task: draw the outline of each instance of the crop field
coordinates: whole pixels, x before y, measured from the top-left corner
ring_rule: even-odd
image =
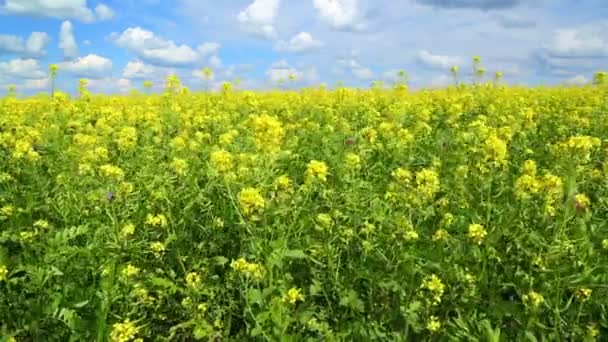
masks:
[[[190,93],[173,80],[165,93],[157,95],[102,96],[88,93],[83,82],[80,97],[57,92],[52,97],[0,98],[0,334],[5,341],[445,341],[598,341],[608,339],[608,86],[600,84],[577,87],[515,87],[496,84],[462,84],[439,90],[408,91],[406,87],[361,89],[327,88],[257,92],[224,89],[217,93]]]

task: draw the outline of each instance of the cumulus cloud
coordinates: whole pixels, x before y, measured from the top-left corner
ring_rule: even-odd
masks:
[[[78,48],[73,32],[73,27],[70,21],[64,21],[61,26],[59,36],[59,47],[63,52],[63,57],[69,59],[74,58],[78,56]]]
[[[289,65],[285,60],[281,60],[272,64],[269,70],[267,70],[266,74],[268,81],[274,84],[281,82],[288,82],[290,78],[293,75],[295,84],[304,85],[312,85],[319,82],[320,77],[316,68],[310,68],[298,69]]]
[[[59,69],[78,77],[82,77],[96,79],[102,78],[111,72],[112,68],[112,61],[104,57],[93,54],[89,54],[89,55],[75,59],[75,60],[59,63]]]
[[[40,66],[37,60],[31,59],[14,59],[7,62],[0,62],[0,73],[9,76],[16,78],[27,79],[38,79],[43,78],[46,76],[45,72],[41,70]]]
[[[549,44],[545,45],[546,51],[556,57],[563,57],[567,58],[574,57],[603,57],[608,56],[608,22],[596,22],[581,27],[560,29],[556,30]]]
[[[25,90],[39,90],[48,89],[50,85],[50,81],[48,77],[46,78],[34,79],[30,79],[26,80],[21,84],[20,88],[22,88]]]
[[[566,84],[569,85],[573,85],[578,86],[585,85],[590,83],[590,80],[586,77],[583,75],[577,75],[565,81]]]
[[[213,42],[209,42],[207,43],[201,44],[197,49],[199,53],[203,56],[211,55],[213,54],[217,54],[219,50],[221,44]]]
[[[111,8],[103,4],[98,4],[95,8],[95,12],[96,16],[99,21],[105,21],[109,20],[113,18],[115,13],[114,12]]]
[[[451,83],[453,79],[450,76],[446,75],[440,75],[433,78],[431,78],[428,84],[428,87],[433,88],[441,88],[446,87]]]
[[[316,48],[321,47],[323,43],[313,38],[311,34],[307,32],[300,32],[288,41],[279,41],[276,47],[278,50],[283,51],[298,53],[309,51]]]
[[[44,32],[32,32],[26,42],[23,38],[17,36],[0,34],[0,54],[7,53],[20,55],[37,58],[42,57],[46,54],[45,48],[49,41],[50,40],[48,34]]]
[[[196,49],[184,44],[179,45],[172,41],[156,36],[153,32],[145,30],[139,27],[127,28],[121,35],[113,34],[111,38],[119,46],[125,48],[133,53],[142,60],[154,65],[169,66],[186,66],[194,64],[199,61],[206,55],[210,53],[216,53],[219,48],[219,44],[213,43],[209,43],[203,44]]]
[[[274,21],[278,12],[280,4],[280,0],[255,0],[245,8],[245,9],[238,13],[237,20],[250,32],[268,38],[272,38],[277,34],[274,25]]]
[[[343,74],[344,69],[348,70],[350,74],[351,74],[360,80],[372,80],[375,76],[374,72],[370,69],[361,65],[355,58],[349,58],[343,59],[338,60],[338,66],[342,69],[338,72]]]
[[[517,6],[524,2],[522,0],[416,0],[419,4],[429,5],[438,7],[454,9],[457,8],[475,8],[483,10],[495,10],[512,8]]]
[[[148,79],[153,77],[157,71],[155,67],[146,64],[140,61],[131,61],[126,64],[123,70],[122,77],[128,79]]]
[[[133,84],[131,80],[124,78],[120,78],[107,77],[103,78],[89,80],[88,84],[88,88],[91,92],[96,93],[105,93],[124,94],[128,92],[134,88]]]
[[[443,69],[447,69],[454,65],[458,65],[459,66],[463,64],[462,58],[453,56],[441,55],[435,55],[430,52],[426,50],[421,50],[418,54],[417,58],[419,62],[430,68]]]
[[[0,13],[12,15],[30,15],[44,17],[48,17],[60,19],[75,19],[87,23],[93,22],[96,20],[107,20],[110,13],[113,13],[111,9],[105,5],[99,4],[94,11],[87,6],[87,0],[5,0],[3,5],[0,6]]]
[[[361,19],[358,4],[358,0],[313,0],[313,5],[318,12],[321,19],[335,29],[341,30],[346,29],[353,29],[358,30],[363,28],[363,24],[359,20]]]

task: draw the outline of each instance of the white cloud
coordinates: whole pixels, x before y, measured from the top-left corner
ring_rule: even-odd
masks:
[[[9,76],[16,78],[27,79],[38,79],[42,78],[46,76],[45,72],[42,71],[39,64],[37,60],[31,59],[16,59],[6,62],[0,62],[0,73]]]
[[[443,69],[447,69],[454,65],[460,66],[463,62],[462,58],[458,57],[449,56],[443,55],[434,55],[426,50],[421,50],[418,54],[417,59],[422,63],[428,67],[432,68]]]
[[[221,60],[217,55],[214,55],[210,57],[208,63],[211,67],[216,69],[221,68],[223,64]]]
[[[125,78],[121,78],[105,77],[106,78],[95,79],[89,80],[88,84],[88,88],[91,92],[96,93],[121,93],[123,94],[128,92],[134,88],[134,86],[131,80]]]
[[[201,56],[205,56],[215,54],[217,54],[221,45],[218,43],[213,42],[209,42],[207,43],[201,44],[197,49]]]
[[[428,86],[432,88],[440,88],[447,87],[451,82],[452,84],[453,80],[450,76],[446,75],[441,75],[436,77],[435,77],[430,80]]]
[[[59,47],[63,52],[63,57],[69,59],[74,58],[78,56],[78,47],[73,33],[73,29],[72,25],[70,21],[64,21],[61,26],[60,30],[59,39]]]
[[[545,45],[545,49],[552,55],[558,57],[601,57],[608,56],[608,22],[597,22],[576,28],[559,29],[555,31],[550,43]]]
[[[104,4],[98,4],[95,8],[95,13],[98,20],[99,21],[105,21],[109,20],[113,18],[115,13],[112,9]]]
[[[319,82],[320,77],[316,69],[314,68],[297,69],[289,65],[285,60],[281,60],[281,61],[274,63],[269,70],[267,70],[266,74],[268,81],[274,84],[281,82],[288,82],[290,77],[291,76],[295,77],[293,83],[300,85],[312,85]]]
[[[140,61],[129,61],[123,70],[123,75],[122,73],[123,78],[130,79],[145,79],[152,78],[155,74],[157,70],[152,66],[146,64]]]
[[[280,41],[276,46],[278,50],[298,53],[308,51],[319,47],[323,45],[321,42],[313,38],[311,34],[307,32],[301,32],[295,36],[288,41]]]
[[[219,49],[219,44],[211,43],[204,44],[200,46],[196,50],[185,44],[179,45],[172,41],[156,36],[153,32],[145,30],[139,27],[127,28],[121,35],[113,34],[112,38],[117,45],[127,49],[138,56],[142,60],[154,65],[171,66],[185,66],[194,64],[200,60],[204,55]]]
[[[358,78],[362,80],[370,80],[374,78],[374,74],[372,70],[368,68],[362,67],[358,67],[360,68],[355,68],[352,70],[354,75]]]
[[[359,22],[360,16],[357,0],[313,0],[313,4],[315,8],[319,13],[321,19],[332,27],[339,30],[346,29],[354,29],[358,30],[363,28],[363,24]]]
[[[23,38],[12,35],[6,35],[2,34],[0,37],[0,51],[11,53],[23,53],[25,50],[25,43]]]
[[[87,7],[87,0],[5,0],[4,5],[0,9],[3,12],[16,15],[31,15],[45,17],[49,17],[61,19],[67,19],[71,18],[86,22],[93,22],[95,18],[91,9]]]
[[[39,90],[48,89],[50,85],[50,81],[49,78],[42,78],[38,79],[31,79],[25,80],[21,86],[21,88],[25,89],[26,90]]]
[[[207,77],[204,73],[203,70],[200,69],[198,70],[193,71],[192,75],[198,79],[202,80],[206,82],[207,81]],[[210,77],[209,76],[209,81],[213,81],[215,78],[215,73],[212,73]]]
[[[342,69],[348,69],[352,75],[354,75],[357,79],[364,80],[372,80],[375,76],[374,72],[370,69],[361,65],[356,59],[351,58],[344,59],[338,60],[338,66],[342,68],[338,70],[338,74],[342,74],[344,70]],[[356,53],[350,54],[354,57],[356,56]]]
[[[36,57],[41,57],[46,54],[45,47],[49,43],[50,39],[47,33],[43,32],[34,32],[30,34],[30,35],[26,43],[26,51],[29,56]]]
[[[237,15],[237,20],[244,25],[246,29],[255,34],[268,38],[273,38],[276,34],[274,25],[274,21],[279,9],[280,4],[280,0],[255,0]]]
[[[78,58],[72,61],[59,63],[59,67],[60,71],[63,70],[76,76],[96,79],[97,78],[102,78],[111,72],[112,68],[112,61],[104,57],[93,54],[86,55],[88,56]]]
[[[47,33],[41,32],[32,32],[26,42],[23,38],[17,36],[0,34],[0,53],[4,52],[38,58],[44,56],[46,53],[45,48],[49,41],[49,37]]]
[[[569,85],[577,85],[577,86],[589,84],[590,82],[590,80],[586,77],[583,75],[578,75],[576,76],[571,78],[565,81],[566,84]]]

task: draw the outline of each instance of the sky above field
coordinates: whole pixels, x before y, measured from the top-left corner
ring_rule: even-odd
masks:
[[[272,87],[292,74],[297,78],[288,86],[297,87],[324,84],[331,86],[339,82],[351,86],[368,86],[374,79],[392,83],[401,68],[408,73],[411,87],[441,87],[451,82],[449,69],[453,65],[460,66],[462,79],[469,77],[472,56],[479,55],[490,78],[497,70],[503,72],[505,83],[530,85],[587,82],[595,71],[608,69],[608,0],[276,0],[103,0],[0,0],[0,85],[2,93],[12,83],[24,94],[48,91],[49,81],[46,76],[49,64],[59,64],[58,88],[73,93],[80,78],[88,78],[93,92],[126,92],[132,89],[142,89],[142,80],[153,80],[158,91],[167,75],[175,72],[190,89],[217,88],[221,82],[240,79],[242,88],[256,89]],[[200,70],[208,66],[214,71],[213,80],[206,80]]]

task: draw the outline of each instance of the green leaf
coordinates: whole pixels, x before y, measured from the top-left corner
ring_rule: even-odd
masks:
[[[168,290],[172,293],[180,292],[180,288],[177,286],[171,281],[167,279],[158,277],[153,277],[149,279],[149,282],[153,285],[164,288]]]
[[[283,255],[288,258],[299,259],[304,259],[308,258],[308,256],[304,251],[300,250],[288,250],[284,252]]]
[[[229,259],[223,256],[218,256],[214,258],[214,260],[216,265],[222,266],[226,265],[229,261]]]
[[[80,302],[73,305],[74,308],[81,308],[87,305],[89,302],[87,299],[86,301]]]
[[[255,304],[262,305],[263,301],[263,297],[262,292],[258,289],[250,289],[247,294],[248,302],[252,304]]]

